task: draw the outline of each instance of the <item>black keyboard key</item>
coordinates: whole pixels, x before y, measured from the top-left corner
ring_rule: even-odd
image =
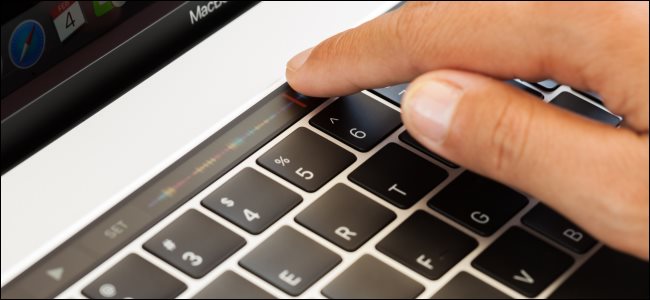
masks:
[[[602,247],[586,262],[551,294],[549,298],[554,299],[648,299],[650,296],[649,279],[650,269],[647,261],[642,261],[638,259],[611,249],[606,247]]]
[[[96,263],[99,258],[79,245],[68,247],[65,251],[55,251],[47,255],[48,260],[41,263],[36,264],[13,281],[5,284],[2,288],[2,294],[0,299],[39,299],[52,298],[59,294],[62,290],[75,282],[79,274],[85,274],[87,269]]]
[[[364,255],[356,261],[346,270],[323,289],[322,292],[326,297],[333,299],[403,299],[414,298],[424,291],[424,287],[420,284],[370,255]]]
[[[393,212],[343,184],[337,184],[318,199],[296,217],[296,221],[337,245],[348,251],[353,251],[357,249],[393,220],[397,217]]]
[[[550,102],[550,103],[558,106],[583,116],[600,122],[614,126],[618,126],[622,122],[620,118],[603,109],[592,104],[568,92],[562,92]]]
[[[556,279],[572,265],[573,259],[568,255],[517,227],[513,227],[507,231],[492,244],[471,263],[474,267],[528,297],[535,297]]]
[[[522,223],[564,246],[577,253],[585,253],[596,244],[595,240],[581,229],[561,215],[544,205],[540,203],[525,215],[522,219]]]
[[[302,198],[297,194],[251,168],[246,168],[225,183],[202,201],[204,206],[251,233],[256,234],[260,233],[301,202]]]
[[[493,287],[465,272],[460,272],[435,294],[431,299],[510,299],[512,298]]]
[[[399,139],[405,143],[439,161],[447,166],[451,168],[458,168],[459,166],[443,157],[431,151],[422,145],[417,141],[406,131],[405,131],[399,135]]]
[[[400,208],[407,208],[411,206],[447,178],[447,172],[441,168],[396,144],[390,143],[380,150],[349,175],[350,180]]]
[[[311,192],[315,191],[355,161],[356,157],[354,155],[306,128],[301,128],[297,129],[283,140],[268,151],[257,160],[258,164],[296,185],[306,191]]]
[[[195,299],[276,299],[272,295],[253,284],[239,275],[231,271],[226,271],[218,277],[192,298]]]
[[[175,298],[186,289],[186,285],[135,254],[130,254],[115,265],[85,288],[81,291],[85,296],[94,299],[126,298],[159,299],[168,299]]]
[[[504,83],[506,83],[514,87],[522,90],[540,99],[544,99],[544,97],[542,93],[516,81],[517,80],[509,80]]]
[[[369,90],[370,91],[398,106],[400,106],[402,98],[406,91],[409,83],[403,83],[405,84],[400,84],[377,89]]]
[[[551,79],[547,79],[542,81],[531,83],[535,86],[545,91],[549,92],[553,91],[559,87],[561,85],[560,84]]]
[[[599,94],[595,93],[597,92],[578,90],[579,89],[572,88],[572,90],[580,94],[601,105],[605,105],[604,104],[602,101],[602,99]]]
[[[400,126],[401,122],[401,118],[399,112],[375,100],[363,93],[359,93],[342,97],[332,103],[310,120],[310,124],[319,129],[333,136],[339,140],[356,149],[363,152],[369,151],[388,135]]]
[[[298,296],[335,266],[341,262],[341,258],[334,253],[289,227],[285,226],[281,228],[242,259],[239,265],[291,295]]]
[[[510,219],[528,203],[526,197],[511,189],[499,183],[466,170],[428,202],[430,207],[453,219],[466,227],[483,236],[487,236],[493,233]]]
[[[246,244],[246,240],[197,211],[192,209],[186,212],[147,242],[142,246],[148,251],[166,261],[194,278],[199,278],[203,276]]]
[[[416,211],[375,247],[382,252],[417,272],[430,279],[435,280],[439,278],[474,249],[478,246],[477,241],[424,211]]]

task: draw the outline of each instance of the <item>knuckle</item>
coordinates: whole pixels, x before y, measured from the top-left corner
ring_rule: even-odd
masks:
[[[358,48],[361,47],[357,41],[361,39],[362,31],[355,29],[350,29],[329,38],[318,45],[313,49],[309,57],[310,64],[316,69],[320,71],[331,71],[338,66],[344,65],[360,61],[361,59],[360,55],[364,55],[364,51]],[[356,90],[362,90],[362,86],[358,81],[358,77],[352,77],[347,74],[340,74],[341,77],[345,77],[349,88]]]
[[[511,175],[510,172],[518,167],[528,150],[529,139],[535,106],[525,102],[510,98],[505,101],[498,110],[498,118],[492,130],[490,142],[491,149],[496,152],[492,157],[493,161],[492,165],[496,173],[501,178]]]
[[[310,56],[310,60],[313,59],[318,62],[326,62],[331,61],[339,57],[341,53],[351,53],[355,46],[353,42],[355,36],[357,36],[355,29],[350,29],[327,39],[315,47]]]
[[[623,195],[609,199],[614,201],[608,201],[607,214],[606,218],[612,220],[618,220],[621,222],[614,222],[607,228],[605,236],[610,238],[607,241],[625,251],[639,254],[644,252],[647,257],[647,246],[643,252],[639,246],[643,244],[638,242],[648,238],[648,229],[647,225],[648,219],[648,192],[646,187],[644,191],[637,191],[630,193],[623,192]]]
[[[434,4],[408,3],[401,9],[395,12],[391,17],[390,21],[385,23],[388,28],[384,29],[389,32],[393,39],[392,45],[398,48],[403,54],[403,56],[410,65],[411,69],[419,70],[419,74],[427,70],[422,69],[421,63],[426,56],[432,54],[429,48],[429,43],[432,39],[431,36],[435,31],[429,29],[429,19],[432,15],[430,11],[433,9]]]
[[[404,46],[412,44],[416,40],[417,32],[414,32],[417,28],[416,20],[417,16],[417,9],[409,7],[405,7],[404,9],[397,12],[391,20],[393,22],[388,22],[392,35],[400,46]]]
[[[634,144],[625,145],[623,149],[617,150],[617,152],[625,153],[619,158],[618,165],[627,166],[616,172],[620,176],[620,181],[613,185],[617,188],[609,188],[603,194],[607,193],[607,198],[617,200],[604,202],[608,205],[608,211],[612,213],[614,218],[619,219],[634,220],[633,216],[640,217],[647,222],[649,190],[648,183],[648,144],[641,139],[635,140]]]

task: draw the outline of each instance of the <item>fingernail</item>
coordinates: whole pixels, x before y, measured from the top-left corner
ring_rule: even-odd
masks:
[[[421,135],[435,143],[440,144],[444,141],[448,133],[451,121],[462,94],[461,88],[449,82],[437,80],[430,80],[422,82],[418,82],[407,91],[403,105],[408,115],[407,118],[416,131],[416,134]]]
[[[296,71],[302,66],[309,56],[313,48],[312,48],[305,50],[295,56],[288,62],[287,67],[288,70],[294,72]]]

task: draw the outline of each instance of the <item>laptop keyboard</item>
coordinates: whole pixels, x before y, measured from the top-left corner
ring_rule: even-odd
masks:
[[[94,299],[127,298],[139,298],[158,299],[173,298],[177,296],[187,288],[185,284],[160,269],[136,254],[130,254],[99,277],[85,288],[82,292],[84,296]]]
[[[552,282],[572,265],[575,260],[567,254],[537,238],[519,227],[512,227],[492,244],[472,262],[472,266],[514,289],[528,297],[535,297]]]
[[[262,232],[302,201],[302,196],[290,190],[251,168],[246,168],[240,172],[204,199],[201,203],[207,208],[252,234],[258,234]]]
[[[470,252],[478,246],[477,241],[444,222],[421,210],[418,210],[396,228],[376,246],[379,251],[396,260],[425,277],[432,280],[438,279]]]
[[[143,245],[146,250],[194,278],[200,278],[247,243],[244,239],[223,226],[217,223],[195,210],[189,210]]]
[[[353,95],[342,97],[330,105],[310,120],[310,124],[334,137],[344,143],[361,152],[366,152],[370,150],[401,125],[401,118],[399,113],[395,110],[374,100],[366,94],[358,93]]]
[[[548,296],[600,247],[593,238],[551,209],[508,187],[468,171],[424,148],[403,129],[398,108],[406,83],[329,100],[252,155],[68,289],[63,295],[96,298],[165,298],[184,297],[207,298],[263,298],[297,296],[339,298],[492,297],[499,298]],[[511,84],[564,108],[611,125],[618,125],[621,119],[604,110],[595,102],[576,95],[569,88],[548,80],[533,84],[512,80]]]
[[[364,255],[333,281],[324,288],[322,292],[327,298],[340,299],[372,298],[379,299],[400,299],[417,297],[424,289],[422,285],[370,255]]]
[[[466,170],[459,176],[431,199],[428,203],[429,207],[443,214],[482,236],[490,236],[501,227],[517,213],[526,206],[528,202],[525,196],[501,184]]]
[[[283,226],[274,233],[266,240],[243,258],[239,263],[244,268],[257,275],[292,296],[298,296],[329,271],[343,260],[340,256],[292,228],[288,226]]]
[[[347,251],[355,251],[378,232],[396,218],[396,214],[346,185],[341,183],[334,186],[320,197],[312,204],[295,217],[295,221]]]

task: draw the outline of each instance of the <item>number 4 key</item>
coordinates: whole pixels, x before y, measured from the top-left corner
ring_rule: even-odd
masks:
[[[244,209],[243,212],[245,217],[248,222],[251,222],[257,219],[260,219],[260,217],[259,213],[252,211],[248,209]]]

